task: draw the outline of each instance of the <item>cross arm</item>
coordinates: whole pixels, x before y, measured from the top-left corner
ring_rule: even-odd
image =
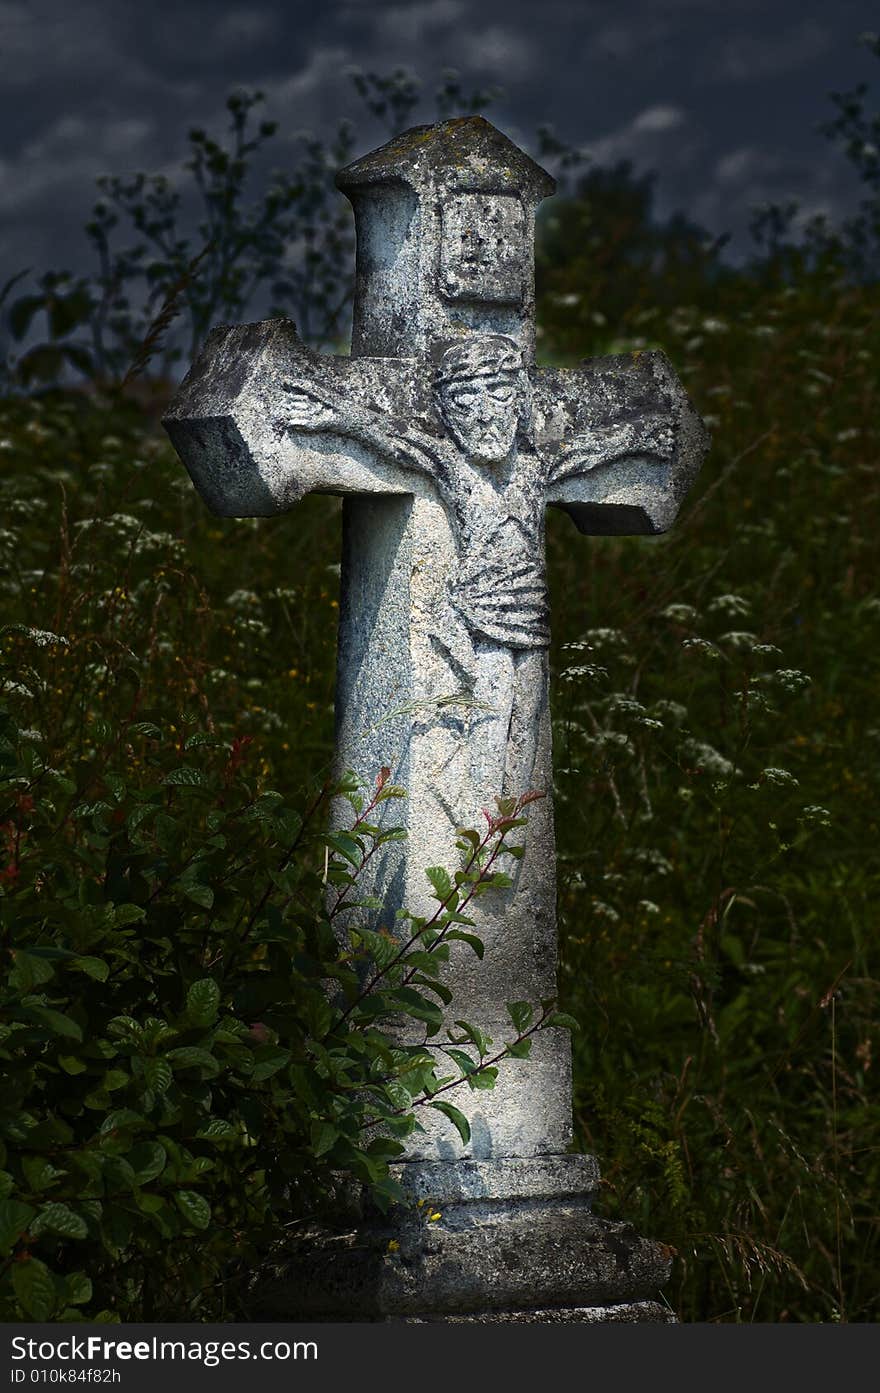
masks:
[[[430,415],[429,395],[415,364],[409,360],[340,357],[314,353],[302,344],[291,320],[275,319],[211,330],[202,352],[180,386],[162,422],[206,504],[221,516],[267,516],[287,509],[307,492],[350,493],[412,493],[412,471],[432,472],[420,438],[429,441],[430,433],[414,430],[411,422]]]
[[[397,468],[422,474],[435,479],[449,474],[448,448],[442,439],[415,426],[389,421],[385,413],[347,393],[295,378],[281,382],[282,391],[287,394],[287,408],[279,427],[295,435],[301,432],[339,436],[365,447]]]
[[[660,350],[588,360],[577,370],[539,369],[534,388],[536,443],[548,459],[546,501],[565,510],[583,533],[598,535],[659,533],[670,528],[698,471],[709,444],[708,432],[691,404],[670,362]]]

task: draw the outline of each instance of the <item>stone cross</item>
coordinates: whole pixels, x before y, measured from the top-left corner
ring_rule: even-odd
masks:
[[[474,825],[496,796],[552,791],[548,677],[549,620],[544,537],[545,506],[561,507],[586,534],[654,534],[669,528],[706,452],[707,435],[666,357],[656,350],[589,360],[577,369],[536,368],[534,361],[534,212],[555,187],[552,178],[481,116],[412,129],[338,173],[337,182],[353,204],[357,229],[357,274],[351,357],[319,355],[305,347],[288,319],[215,328],[169,409],[164,425],[204,500],[220,516],[264,516],[288,510],[309,491],[344,496],[336,711],[339,765],[370,779],[385,765],[408,791],[406,842],[390,842],[370,888],[386,905],[377,922],[392,927],[398,906],[430,913],[425,866],[457,864],[455,828]],[[511,890],[482,897],[474,916],[487,949],[480,965],[463,943],[446,976],[456,1012],[500,1041],[511,1034],[505,1001],[553,997],[556,989],[555,866],[552,797],[530,804],[525,853]],[[459,1101],[472,1122],[468,1149],[441,1115],[409,1147],[409,1160],[427,1163],[562,1157],[572,1136],[568,1033],[551,1029],[536,1037],[532,1059],[503,1066],[496,1088]]]

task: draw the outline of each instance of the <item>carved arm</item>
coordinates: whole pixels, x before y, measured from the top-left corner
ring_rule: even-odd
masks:
[[[599,467],[613,464],[628,457],[649,457],[664,462],[671,461],[674,451],[674,427],[668,415],[656,415],[609,425],[603,425],[575,437],[551,463],[548,475],[548,484],[556,483],[573,476],[589,472]]]
[[[398,467],[422,473],[436,479],[443,471],[442,442],[411,428],[404,434],[389,430],[385,417],[376,409],[345,397],[324,386],[318,387],[312,383],[286,381],[281,384],[285,394],[285,429],[338,434],[365,445]]]

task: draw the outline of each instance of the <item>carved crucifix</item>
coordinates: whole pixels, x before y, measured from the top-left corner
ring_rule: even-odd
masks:
[[[563,508],[585,534],[652,534],[669,528],[706,450],[707,436],[664,354],[654,351],[588,361],[576,370],[537,368],[534,361],[533,235],[535,206],[555,188],[551,178],[481,116],[413,129],[339,173],[337,182],[353,203],[358,233],[357,280],[351,357],[317,355],[302,345],[290,320],[215,328],[163,422],[206,503],[221,516],[262,516],[289,509],[308,491],[342,494],[345,498],[337,686],[338,763],[368,778],[386,764],[408,791],[407,843],[390,843],[371,890],[385,902],[380,922],[390,926],[403,902],[419,913],[425,904],[424,867],[454,862],[455,827],[472,822],[495,795],[552,789],[544,516],[547,504]],[[464,959],[449,964],[456,1011],[503,1033],[509,995],[542,999],[555,995],[555,860],[551,800],[532,804],[526,851],[513,891],[479,912],[487,953],[479,973]],[[544,1032],[529,1068],[537,1103],[514,1085],[479,1095],[479,1113],[471,1116],[473,1156],[528,1156],[562,1153],[570,1135],[569,1053],[565,1032]],[[438,1127],[412,1144],[415,1157],[455,1156],[459,1144]]]

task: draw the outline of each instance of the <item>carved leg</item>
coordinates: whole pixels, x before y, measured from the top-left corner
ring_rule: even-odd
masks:
[[[536,758],[541,716],[546,698],[547,684],[547,649],[519,650],[514,654],[513,693],[509,722],[504,768],[503,791],[505,796],[515,797],[530,791]]]

